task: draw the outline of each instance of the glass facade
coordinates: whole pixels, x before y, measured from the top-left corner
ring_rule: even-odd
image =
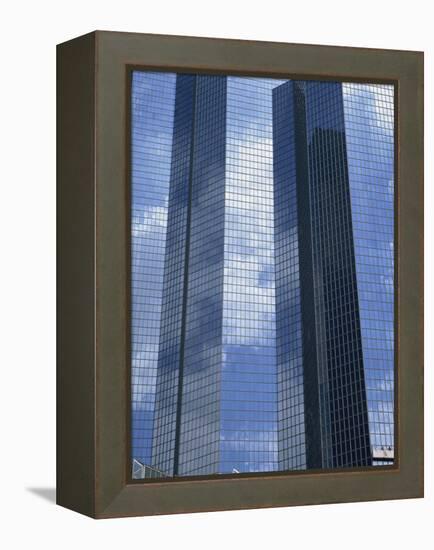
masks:
[[[310,345],[304,346],[306,353],[303,357],[302,333],[301,284],[300,262],[304,260],[303,270],[304,278],[312,279],[312,269],[308,270],[307,255],[302,256],[299,244],[299,221],[304,219],[298,212],[298,200],[304,211],[309,206],[301,203],[303,195],[297,192],[297,180],[301,180],[301,167],[297,165],[296,158],[306,151],[302,148],[296,149],[296,121],[298,122],[297,131],[300,135],[304,126],[300,128],[296,107],[303,109],[303,97],[293,82],[289,81],[273,90],[274,197],[275,229],[276,301],[276,325],[277,333],[276,344],[278,371],[279,443],[279,470],[305,469],[307,465],[306,438],[306,412],[304,402],[304,368],[316,368],[315,348]],[[312,307],[313,301],[304,299],[303,313],[309,317],[308,305]],[[310,335],[310,324],[304,334],[305,341],[312,339]],[[318,417],[318,405],[313,415],[312,400],[310,410],[312,419]]]
[[[138,461],[147,465],[151,464],[157,370],[160,339],[160,329],[163,289],[162,284],[166,238],[167,215],[174,115],[174,105],[176,74],[134,71],[132,80],[131,103],[132,118],[131,155],[131,322],[131,366],[132,386],[131,423],[132,456]]]
[[[393,87],[233,77],[142,72],[134,71],[132,86],[132,443],[133,477],[178,476],[386,464],[393,460]]]
[[[218,472],[219,449],[219,422],[222,351],[221,341],[222,329],[223,290],[224,208],[225,110],[226,78],[218,76],[196,76],[194,139],[190,153],[191,163],[191,192],[189,228],[186,263],[188,270],[184,291],[185,311],[185,327],[183,360],[183,373],[178,416],[179,432],[179,469],[174,471],[175,475],[187,475],[208,474]]]
[[[293,97],[290,106],[294,109],[295,154],[290,150],[291,157],[295,157],[300,259],[301,283],[301,324],[303,359],[305,427],[307,443],[307,464],[315,467],[370,466],[370,448],[357,291],[351,209],[347,163],[342,88],[341,83],[309,82],[292,82],[283,85]],[[282,147],[277,135],[274,144],[276,149]],[[313,416],[312,423],[307,419],[308,414]],[[285,162],[284,152],[279,162]],[[309,457],[312,451],[316,457]]]
[[[225,226],[224,284],[223,299],[223,352],[221,418],[221,449],[220,472],[272,471],[278,469],[277,428],[277,387],[275,291],[273,181],[272,110],[272,89],[279,84],[278,80],[228,77],[227,83]]]
[[[296,403],[303,420],[300,430],[305,439],[305,459],[307,467],[327,467],[364,466],[389,463],[393,456],[393,182],[394,157],[393,108],[393,86],[292,81],[274,89],[274,121],[276,240],[277,280],[283,282],[278,290],[277,315],[279,367],[285,383],[291,382],[289,390],[284,383],[280,390],[289,392],[283,401],[289,406]],[[290,454],[295,450],[286,432],[282,438],[285,470],[297,466]],[[298,427],[290,411],[283,419],[292,431]]]
[[[344,83],[343,95],[353,227],[365,380],[370,434],[374,464],[392,463],[387,459],[393,459],[394,433],[394,163],[394,111],[393,86]]]

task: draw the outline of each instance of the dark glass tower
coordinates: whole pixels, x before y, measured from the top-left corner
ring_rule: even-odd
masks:
[[[391,254],[379,255],[379,244],[393,242],[393,201],[390,194],[384,198],[384,169],[388,178],[393,178],[393,148],[387,148],[383,159],[366,155],[367,139],[372,130],[362,119],[352,152],[358,163],[354,162],[354,174],[366,175],[366,168],[377,170],[377,190],[371,189],[371,202],[364,201],[365,227],[370,214],[378,219],[375,197],[382,200],[390,226],[384,238],[386,224],[377,240],[367,241],[360,227],[354,228],[353,217],[357,217],[357,196],[350,182],[350,164],[345,121],[345,101],[342,83],[292,81],[275,88],[273,94],[276,236],[277,322],[280,405],[279,468],[286,469],[297,467],[328,468],[372,465],[380,456],[376,455],[374,415],[378,413],[378,399],[390,413],[393,396],[385,392],[374,400],[366,385],[366,370],[370,329],[381,327],[381,323],[372,323],[377,309],[385,312],[387,329],[393,328],[393,294],[383,287],[378,294],[381,306],[363,301],[364,291],[375,289],[370,282],[379,282],[385,272],[393,281],[393,259]],[[370,365],[376,364],[377,382],[393,377],[393,359],[389,336],[383,343],[376,339],[374,347],[383,350]],[[382,445],[389,445],[382,457],[393,457],[390,438],[385,437]],[[384,424],[394,423],[390,416],[382,416]],[[358,236],[365,245],[364,251],[358,248]],[[296,444],[295,430],[302,435]],[[298,414],[303,418],[300,423],[294,421]],[[360,321],[365,314],[365,327]],[[385,143],[391,141],[386,132]],[[376,259],[368,261],[372,252]]]
[[[393,87],[292,81],[254,78],[136,72],[133,77],[132,254],[132,455],[134,478],[375,465],[393,462]]]

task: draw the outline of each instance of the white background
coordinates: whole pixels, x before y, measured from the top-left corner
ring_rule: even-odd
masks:
[[[1,248],[1,389],[0,408],[1,427],[0,543],[3,548],[119,548],[242,548],[304,548],[363,549],[432,547],[434,515],[433,478],[433,388],[432,358],[433,294],[431,282],[434,275],[431,243],[433,235],[433,160],[433,19],[428,0],[395,1],[365,0],[339,2],[335,0],[262,1],[212,0],[146,1],[38,0],[3,4],[1,21],[1,84],[0,88],[1,190],[0,200]],[[96,29],[129,31],[417,50],[425,50],[426,78],[426,203],[429,209],[426,218],[426,322],[427,330],[426,371],[426,499],[367,503],[94,521],[54,505],[55,461],[55,44]]]

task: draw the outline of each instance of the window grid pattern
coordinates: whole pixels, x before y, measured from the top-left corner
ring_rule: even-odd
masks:
[[[132,131],[131,136],[132,171],[131,188],[131,358],[132,389],[131,420],[132,458],[143,464],[150,464],[153,434],[153,426],[162,298],[162,284],[167,218],[167,200],[169,189],[175,85],[175,75],[169,73],[135,72],[132,77],[131,100],[132,109],[131,116]]]
[[[271,471],[277,469],[277,383],[275,337],[275,288],[274,265],[272,111],[272,88],[279,84],[277,80],[237,77],[228,77],[227,112],[225,215],[224,300],[223,333],[223,360],[221,384],[221,448],[220,471],[226,473],[256,471]]]
[[[194,475],[219,473],[220,393],[221,389],[223,290],[224,218],[226,117],[226,77],[216,76],[197,76],[194,141],[192,156],[192,183],[190,232],[185,344],[182,390],[182,404],[180,414],[179,475]]]
[[[174,120],[172,155],[168,209],[167,239],[164,270],[162,313],[156,394],[157,395],[155,413],[152,464],[165,473],[173,475],[175,467],[179,408],[180,369],[182,368],[184,343],[183,338],[183,325],[185,313],[185,301],[184,290],[186,270],[186,248],[189,236],[188,231],[189,224],[190,182],[192,174],[191,152],[193,145],[196,77],[188,75],[176,75],[176,96]]]
[[[297,178],[302,177],[297,169],[296,160],[294,94],[294,82],[287,82],[274,89],[273,94],[274,189],[275,239],[276,285],[276,324],[277,334],[276,343],[278,374],[278,420],[279,470],[305,469],[307,465],[306,448],[302,334],[298,220],[297,207]]]
[[[386,449],[393,452],[394,438],[394,202],[394,88],[390,85],[373,85],[345,83],[343,89],[345,120],[355,251],[364,363],[371,441],[374,456],[378,450]]]
[[[316,324],[319,329],[317,339],[319,345],[318,366],[320,377],[320,399],[323,409],[327,408],[323,425],[323,462],[325,467],[365,466],[371,464],[371,457],[358,302],[348,172],[347,165],[342,90],[341,83],[309,82],[306,86],[306,107],[313,248],[314,276],[314,291],[316,299]]]

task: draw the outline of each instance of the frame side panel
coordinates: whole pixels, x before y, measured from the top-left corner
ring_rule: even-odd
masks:
[[[93,33],[57,46],[57,504],[94,517],[95,511],[95,327],[95,241],[94,234],[95,214],[94,185],[95,128],[95,35]]]
[[[398,418],[396,429],[398,436],[398,457],[400,470],[405,473],[405,483],[409,490],[412,486],[418,497],[423,497],[424,491],[424,384],[423,380],[424,364],[423,350],[424,340],[424,325],[423,234],[424,230],[423,187],[423,164],[424,152],[423,135],[424,114],[423,93],[424,87],[423,54],[419,54],[412,65],[408,67],[399,82],[398,91],[399,100],[398,105],[399,138],[398,149],[398,189],[396,211],[398,218],[398,234],[396,238],[398,248],[396,274],[398,278],[397,317],[397,346],[398,368],[397,378]]]
[[[128,403],[130,377],[128,371],[130,355],[128,318],[129,314],[130,226],[130,208],[129,201],[130,187],[126,182],[128,168],[126,158],[130,140],[126,133],[126,125],[129,114],[126,100],[130,90],[130,83],[125,65],[116,65],[116,71],[106,71],[107,64],[111,64],[110,57],[105,56],[100,32],[96,32],[96,162],[95,166],[96,210],[95,234],[97,249],[95,258],[96,280],[96,405],[96,467],[97,471],[95,505],[95,514],[98,518],[125,487],[127,480],[127,425],[129,416]],[[107,143],[117,144],[113,147],[107,147]]]

